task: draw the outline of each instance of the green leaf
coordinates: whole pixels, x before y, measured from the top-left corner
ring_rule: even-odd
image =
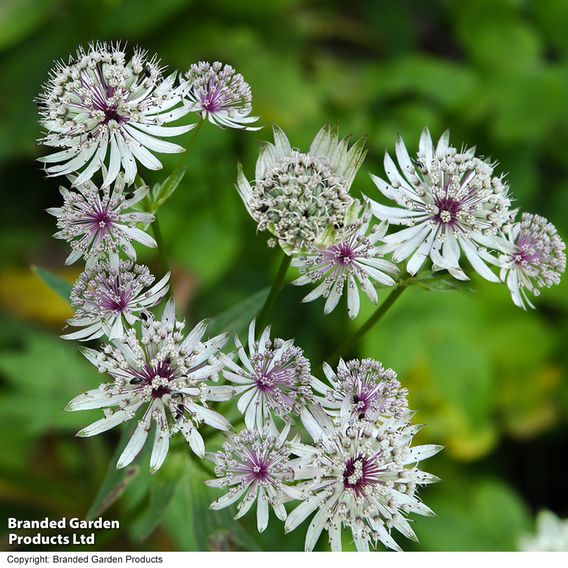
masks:
[[[170,451],[166,461],[151,480],[148,506],[144,512],[132,525],[132,533],[134,537],[140,540],[144,540],[150,536],[162,521],[172,500],[177,487],[181,480],[186,469],[187,459],[187,445],[181,446],[182,452],[173,450]]]
[[[160,206],[164,204],[173,194],[180,184],[186,172],[185,168],[176,169],[176,170],[162,182],[155,184],[150,191],[149,200],[149,206],[148,211],[152,213],[156,213]]]
[[[37,275],[46,284],[56,293],[65,300],[69,302],[72,285],[67,281],[47,270],[36,266],[32,266],[32,269]]]
[[[270,288],[266,288],[256,292],[241,302],[231,307],[214,318],[210,326],[209,330],[211,334],[217,334],[227,332],[238,334],[245,330],[251,321],[257,314],[268,296]]]
[[[242,527],[240,523],[232,518],[231,510],[227,508],[216,511],[209,510],[209,505],[221,495],[220,491],[207,487],[204,482],[208,477],[189,460],[188,466],[176,490],[175,495],[168,510],[164,521],[169,533],[177,544],[180,550],[192,551],[215,550],[238,550],[243,549],[251,551],[259,550],[259,545]]]
[[[116,465],[117,461],[129,440],[136,426],[136,423],[124,428],[122,434],[121,439],[113,456],[109,464],[108,471],[106,476],[93,502],[86,515],[87,520],[93,519],[98,517],[120,498],[130,484],[137,476],[140,470],[140,466],[132,464],[122,469],[116,469]]]
[[[203,286],[210,286],[221,278],[228,271],[238,255],[243,236],[238,217],[240,204],[238,196],[234,195],[227,199],[217,198],[214,203],[208,204],[205,209],[196,208],[191,210],[191,222],[184,220],[180,223],[180,214],[176,215],[173,207],[166,208],[160,218],[166,242],[172,243],[170,248],[173,259],[194,273],[199,281]],[[178,219],[176,228],[168,222],[175,217]]]
[[[29,35],[37,28],[48,18],[55,4],[55,0],[4,0],[0,6],[0,49],[4,49],[11,46]]]
[[[65,431],[76,430],[88,423],[96,411],[76,412],[63,412],[65,405],[78,394],[99,384],[101,378],[94,367],[87,362],[77,351],[75,345],[52,336],[38,332],[30,328],[21,333],[13,333],[12,342],[16,342],[17,349],[13,348],[13,343],[0,351],[0,372],[8,387],[0,392],[0,421],[31,435],[38,435],[59,429]]]
[[[454,483],[447,479],[443,485],[432,489],[425,500],[437,515],[432,518],[416,518],[414,527],[420,543],[417,549],[431,551],[506,551],[517,550],[518,538],[529,530],[530,519],[526,506],[518,495],[504,483],[496,479],[454,479]]]
[[[418,276],[409,280],[409,284],[424,289],[435,292],[442,292],[459,290],[464,288],[466,284],[457,280],[447,273],[439,273],[429,272]]]

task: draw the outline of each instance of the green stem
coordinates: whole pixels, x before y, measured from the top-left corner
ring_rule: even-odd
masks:
[[[268,296],[256,319],[256,326],[257,334],[261,333],[274,304],[282,288],[283,288],[286,275],[291,262],[291,257],[287,255],[284,255]]]
[[[354,332],[331,353],[326,359],[329,364],[335,364],[340,357],[348,352],[388,311],[408,286],[406,283],[400,283],[390,294],[386,299],[367,320],[361,327]]]
[[[158,246],[158,251],[160,258],[161,263],[164,274],[170,271],[169,263],[168,258],[167,251],[161,228],[158,217],[156,212],[155,218],[152,224],[153,233]]]

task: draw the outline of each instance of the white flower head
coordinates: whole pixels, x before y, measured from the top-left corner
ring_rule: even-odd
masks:
[[[393,251],[393,261],[398,263],[408,258],[407,271],[415,275],[429,257],[435,270],[447,269],[454,278],[466,281],[467,277],[459,264],[462,251],[475,271],[489,281],[498,282],[498,278],[486,263],[497,262],[485,248],[496,248],[501,230],[511,221],[513,214],[506,184],[502,178],[494,175],[494,165],[475,156],[475,148],[459,151],[449,145],[449,131],[444,132],[435,148],[429,133],[425,128],[421,136],[417,158],[413,162],[400,136],[395,144],[398,167],[386,152],[384,163],[389,182],[373,175],[372,179],[382,194],[396,202],[400,207],[390,207],[371,201],[372,211],[376,217],[395,225],[405,225],[409,227],[384,237],[385,251]]]
[[[289,425],[279,434],[268,427],[260,431],[246,429],[238,433],[230,434],[223,445],[222,449],[212,455],[217,478],[206,482],[210,487],[228,488],[228,492],[211,504],[210,508],[215,510],[225,508],[240,500],[235,519],[242,518],[256,501],[257,507],[257,527],[259,532],[263,532],[267,527],[269,519],[269,508],[272,507],[277,517],[283,521],[286,519],[286,510],[282,502],[299,495],[290,484],[294,481],[294,470],[297,460],[291,457],[291,443],[286,440],[289,430]]]
[[[262,430],[267,424],[274,427],[274,415],[286,421],[291,421],[291,414],[302,415],[314,398],[311,386],[310,364],[300,348],[294,345],[294,340],[270,339],[270,326],[265,329],[258,340],[255,339],[255,321],[249,325],[248,342],[248,354],[238,337],[234,338],[240,365],[227,356],[222,356],[226,366],[223,375],[225,379],[235,385],[235,391],[240,397],[237,403],[238,410],[244,415],[246,427],[251,430]]]
[[[98,262],[85,269],[76,282],[70,296],[72,306],[75,310],[75,316],[68,320],[68,324],[82,329],[63,335],[64,339],[85,341],[107,336],[110,340],[123,338],[126,328],[133,325],[143,315],[148,316],[148,309],[156,305],[168,293],[169,272],[158,283],[145,265],[135,265],[131,260],[121,260],[113,253],[108,260]]]
[[[328,381],[329,385],[314,378],[312,382],[313,388],[324,396],[321,402],[322,406],[335,416],[339,416],[342,423],[365,420],[373,423],[393,417],[399,419],[408,414],[407,389],[402,388],[396,373],[393,369],[385,369],[381,362],[371,359],[355,359],[346,362],[341,358],[335,371],[325,362],[323,366],[323,370]]]
[[[432,516],[433,512],[416,497],[417,486],[436,482],[439,478],[418,470],[417,463],[437,453],[442,447],[434,445],[410,447],[418,427],[390,420],[375,426],[365,421],[328,428],[313,446],[297,445],[294,451],[307,462],[296,468],[296,479],[305,481],[303,502],[288,514],[285,526],[286,533],[292,531],[315,511],[307,530],[305,545],[306,552],[313,550],[323,530],[327,530],[332,551],[342,550],[342,528],[350,529],[357,551],[367,551],[381,541],[388,549],[401,550],[391,534],[393,528],[408,538],[416,540],[416,536],[405,516],[410,513]]]
[[[508,241],[504,248],[505,252],[499,259],[502,281],[506,283],[511,293],[513,301],[517,306],[526,309],[526,305],[535,308],[526,293],[538,296],[541,288],[559,284],[561,276],[566,267],[565,244],[559,236],[555,227],[548,220],[541,216],[528,213],[523,213],[521,221],[511,226],[506,233]]]
[[[137,162],[154,171],[163,166],[153,153],[176,153],[185,150],[180,146],[161,139],[188,132],[195,125],[165,126],[190,112],[181,103],[185,85],[176,86],[176,72],[164,79],[159,62],[155,56],[149,59],[144,51],[136,49],[130,58],[123,47],[106,43],[90,44],[87,50],[81,48],[69,63],[60,62],[56,64],[38,100],[40,108],[40,122],[47,132],[40,142],[60,150],[39,160],[47,164],[46,171],[49,176],[66,175],[81,171],[74,183],[78,185],[88,180],[107,163],[103,186],[110,186],[122,169],[128,184],[134,183],[137,171]]]
[[[568,519],[561,519],[551,511],[544,510],[539,512],[536,518],[536,533],[533,535],[525,535],[520,540],[520,550],[524,552],[568,552]]]
[[[57,218],[57,226],[59,230],[53,237],[68,241],[72,250],[65,263],[70,265],[83,257],[89,265],[101,257],[123,250],[131,259],[136,260],[136,252],[131,242],[135,241],[152,248],[157,246],[155,240],[137,226],[139,224],[146,225],[154,221],[154,215],[143,212],[131,211],[132,207],[144,199],[148,192],[148,187],[140,187],[132,191],[126,190],[124,177],[119,174],[113,190],[106,188],[99,190],[93,182],[88,181],[76,186],[76,191],[60,187],[60,191],[63,197],[63,206],[46,209],[49,213]]]
[[[323,296],[326,300],[323,313],[328,314],[335,309],[343,293],[347,288],[347,304],[349,317],[353,319],[358,315],[360,306],[359,287],[363,290],[372,303],[377,304],[378,298],[375,285],[396,286],[396,281],[391,277],[399,272],[397,266],[383,258],[382,247],[376,243],[386,234],[387,224],[382,223],[369,229],[369,217],[365,214],[359,219],[338,233],[338,241],[328,246],[311,245],[307,253],[293,257],[292,265],[299,268],[301,276],[292,283],[296,285],[319,284],[302,301],[309,302]]]
[[[239,166],[237,189],[249,213],[257,223],[259,230],[271,232],[288,255],[306,250],[311,244],[333,242],[336,231],[348,224],[359,208],[359,203],[349,195],[349,190],[366,153],[364,149],[364,139],[359,139],[350,148],[347,139],[340,140],[336,128],[324,127],[318,132],[307,153],[302,153],[292,148],[284,132],[274,125],[274,143],[263,143],[257,162],[254,185],[250,184]]]
[[[234,388],[225,386],[210,386],[207,381],[216,378],[223,365],[218,354],[228,337],[224,334],[202,342],[207,326],[206,320],[200,323],[185,337],[183,333],[184,323],[176,320],[174,302],[170,299],[160,320],[150,316],[142,322],[140,336],[132,327],[123,339],[102,347],[100,351],[88,348],[80,349],[86,358],[101,372],[109,374],[115,382],[102,384],[98,389],[90,390],[72,400],[66,408],[71,411],[101,408],[105,410],[105,417],[84,428],[76,435],[86,437],[99,434],[134,418],[141,408],[146,408],[129,442],[118,460],[117,467],[121,468],[130,464],[144,446],[153,420],[156,426],[150,464],[152,473],[161,467],[168,452],[170,434],[181,431],[196,456],[204,457],[204,442],[197,428],[203,422],[214,428],[226,431],[230,429],[230,424],[223,416],[207,407],[207,401],[229,400],[233,395]]]
[[[252,96],[250,87],[245,81],[242,75],[236,72],[232,66],[223,64],[217,61],[212,64],[207,62],[201,62],[192,65],[185,76],[189,87],[185,95],[189,110],[200,114],[201,118],[217,126],[249,130],[259,130],[259,127],[252,127],[248,125],[257,121],[258,117],[250,116],[252,109]]]

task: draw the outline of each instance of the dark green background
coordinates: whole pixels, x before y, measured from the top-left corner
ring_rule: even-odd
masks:
[[[375,1],[133,0],[0,0],[0,251],[0,497],[2,514],[26,518],[84,516],[103,479],[119,434],[110,433],[92,440],[75,439],[72,434],[96,415],[61,412],[68,400],[100,379],[71,344],[57,338],[69,310],[29,269],[33,263],[73,280],[79,268],[63,271],[66,245],[50,238],[55,222],[43,210],[59,203],[56,180],[45,180],[35,159],[44,151],[34,143],[40,133],[34,99],[53,62],[93,39],[127,40],[159,53],[166,65],[185,70],[196,60],[219,60],[233,64],[252,86],[255,112],[267,128],[257,133],[218,130],[207,124],[196,143],[185,180],[160,214],[174,265],[178,305],[188,305],[190,322],[219,313],[269,285],[279,260],[277,251],[267,249],[234,190],[237,159],[252,176],[258,140],[270,138],[270,123],[280,124],[297,147],[306,148],[316,131],[325,123],[339,123],[342,134],[368,135],[369,155],[353,187],[377,197],[367,172],[383,175],[382,156],[400,131],[412,152],[425,125],[437,136],[450,127],[455,145],[476,145],[479,153],[499,161],[498,171],[506,173],[519,207],[549,217],[565,238],[568,232],[568,3],[564,0]],[[568,278],[560,286],[544,292],[536,311],[524,312],[514,307],[504,287],[475,280],[468,291],[437,293],[412,288],[376,330],[366,337],[358,353],[375,357],[397,370],[424,427],[420,441],[445,444],[447,450],[423,466],[444,479],[422,495],[439,516],[415,522],[420,545],[398,539],[406,550],[515,550],[519,535],[532,529],[534,512],[545,507],[568,517],[568,493],[565,482],[568,340]],[[121,519],[123,530],[99,535],[99,549],[301,549],[306,528],[302,526],[286,538],[278,520],[262,536],[255,533],[253,515],[238,524],[225,512],[207,512],[211,494],[183,457],[173,457],[149,486],[146,455],[141,472],[107,516]],[[356,325],[348,321],[343,304],[332,316],[324,317],[322,302],[300,305],[305,289],[286,288],[271,319],[277,335],[295,338],[315,362],[330,350]],[[158,271],[158,259],[145,251],[141,258]],[[176,156],[163,159],[168,173],[178,161]],[[0,547],[8,546],[2,521]],[[365,300],[360,319],[372,311]],[[149,182],[164,175],[143,173]],[[180,480],[173,495],[169,479]]]

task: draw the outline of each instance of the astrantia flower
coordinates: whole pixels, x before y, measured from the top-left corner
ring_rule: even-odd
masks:
[[[526,309],[526,304],[534,308],[528,297],[527,292],[536,296],[540,295],[540,288],[553,286],[559,284],[561,275],[565,270],[566,266],[565,245],[557,233],[556,228],[543,217],[524,212],[520,223],[516,223],[507,231],[508,241],[506,246],[507,252],[500,257],[501,273],[501,278],[507,285],[511,293],[513,301],[517,306]]]
[[[374,283],[386,286],[393,286],[397,284],[389,274],[399,273],[396,265],[382,258],[381,246],[376,244],[386,233],[387,227],[385,223],[374,226],[368,236],[369,219],[364,219],[350,226],[342,233],[339,241],[329,246],[312,246],[309,252],[292,260],[292,265],[300,269],[301,276],[292,283],[298,285],[319,282],[318,286],[304,298],[302,302],[310,302],[322,296],[326,299],[323,313],[328,314],[334,311],[347,285],[347,303],[349,317],[353,319],[357,316],[360,307],[359,286],[374,304],[378,299]]]
[[[230,425],[224,417],[207,407],[207,401],[228,400],[233,394],[233,388],[225,386],[208,386],[207,381],[215,378],[223,365],[218,355],[228,336],[220,335],[201,343],[208,323],[200,322],[185,338],[183,334],[184,323],[175,320],[175,306],[170,299],[160,321],[151,315],[142,323],[140,336],[131,328],[123,339],[115,341],[99,350],[83,348],[82,353],[101,372],[109,373],[114,380],[79,396],[70,402],[67,409],[73,411],[100,408],[105,408],[105,417],[84,428],[76,435],[86,437],[96,435],[134,418],[139,410],[146,407],[129,442],[118,460],[117,467],[122,468],[131,463],[144,445],[153,420],[157,426],[149,466],[155,472],[162,464],[168,452],[170,433],[181,431],[194,453],[200,457],[204,457],[204,442],[197,428],[202,422],[221,430],[230,430]]]
[[[372,211],[380,219],[396,225],[407,225],[407,228],[385,237],[386,250],[393,251],[393,260],[397,263],[408,258],[407,271],[414,276],[428,258],[432,259],[434,270],[447,269],[456,279],[468,279],[460,266],[460,257],[463,252],[475,271],[488,280],[497,282],[498,278],[484,262],[497,263],[485,249],[497,247],[499,233],[512,216],[507,186],[501,177],[494,176],[494,165],[475,157],[473,148],[459,152],[449,145],[449,132],[444,132],[435,149],[428,130],[424,130],[421,136],[417,161],[412,161],[401,137],[396,142],[396,154],[400,171],[387,152],[384,163],[390,184],[375,176],[371,176],[379,190],[387,197],[396,201],[400,208],[387,206],[371,201]]]
[[[68,320],[69,324],[83,329],[64,335],[63,338],[83,341],[95,339],[105,335],[110,339],[120,339],[124,335],[125,327],[132,326],[143,314],[147,315],[148,308],[155,306],[168,292],[169,273],[154,285],[155,278],[146,266],[136,265],[131,261],[119,260],[118,255],[111,255],[110,260],[97,263],[86,269],[75,283],[70,296],[72,306],[75,310],[75,316]]]
[[[41,140],[42,144],[62,149],[39,160],[50,165],[45,169],[50,176],[66,175],[83,170],[75,181],[77,185],[90,179],[105,163],[108,155],[108,168],[104,176],[103,187],[109,186],[123,169],[128,184],[134,183],[137,171],[137,161],[151,170],[161,169],[162,165],[152,152],[175,153],[184,151],[181,146],[160,139],[185,133],[195,125],[168,127],[164,125],[188,114],[189,110],[181,104],[184,86],[175,86],[176,72],[164,79],[158,58],[147,59],[146,52],[137,49],[129,59],[124,49],[118,45],[98,43],[90,45],[87,51],[80,48],[75,58],[68,63],[58,62],[38,99],[40,107],[40,122],[48,134]]]
[[[211,64],[207,62],[201,62],[192,65],[186,76],[189,88],[186,94],[189,110],[200,114],[202,119],[206,119],[217,126],[251,130],[259,130],[259,128],[247,126],[257,121],[259,117],[249,116],[252,110],[252,96],[250,87],[244,80],[243,76],[235,71],[233,67],[217,62]]]
[[[257,223],[260,231],[269,230],[276,238],[280,246],[289,254],[305,250],[312,244],[330,242],[336,231],[347,225],[358,208],[358,202],[351,197],[348,192],[365,155],[364,140],[360,139],[349,148],[347,139],[340,140],[335,129],[324,127],[318,132],[307,154],[293,150],[284,132],[274,125],[274,144],[264,142],[256,166],[254,186],[249,183],[239,167],[237,188],[249,213]]]
[[[434,445],[410,447],[416,427],[393,421],[387,421],[376,427],[363,420],[348,426],[338,426],[325,432],[314,446],[296,445],[295,453],[308,460],[306,465],[296,467],[296,479],[305,479],[304,501],[288,515],[285,526],[286,532],[293,530],[309,516],[316,511],[307,530],[305,545],[307,551],[313,550],[322,531],[327,530],[332,551],[341,551],[341,532],[344,527],[350,529],[358,551],[368,551],[370,547],[375,547],[379,541],[390,549],[401,550],[390,533],[394,528],[408,538],[417,539],[405,516],[408,512],[431,516],[432,511],[415,496],[417,486],[438,481],[436,477],[417,469],[416,463],[437,453],[442,448]]]
[[[538,513],[536,520],[536,534],[529,536],[524,536],[520,541],[520,550],[526,552],[568,552],[568,519],[561,519],[551,511],[544,510]]]
[[[268,526],[269,514],[269,507],[272,507],[277,517],[282,520],[286,520],[286,511],[282,503],[287,497],[298,498],[298,493],[294,488],[287,485],[294,481],[294,464],[297,460],[291,457],[290,443],[286,441],[289,430],[289,425],[279,435],[266,428],[262,431],[244,430],[237,434],[230,435],[223,445],[223,449],[212,455],[215,465],[215,473],[218,479],[205,482],[212,487],[229,488],[227,493],[211,504],[210,509],[222,509],[240,500],[235,518],[238,519],[247,513],[256,500],[257,506],[257,526],[260,533]]]
[[[137,224],[148,224],[154,221],[154,216],[149,213],[129,211],[132,207],[143,199],[148,193],[148,187],[142,187],[130,192],[124,192],[124,178],[121,174],[116,181],[114,190],[107,188],[100,190],[90,181],[78,185],[75,191],[59,187],[64,201],[62,207],[50,208],[46,210],[57,218],[57,226],[60,230],[54,234],[55,238],[67,240],[73,250],[66,260],[66,264],[71,264],[84,257],[89,265],[100,257],[123,250],[130,258],[136,259],[136,253],[131,241],[136,241],[148,247],[157,247],[155,240],[142,230],[136,227]]]
[[[258,342],[255,338],[255,321],[249,325],[248,344],[248,354],[237,336],[235,342],[240,362],[240,366],[229,357],[222,356],[226,366],[223,374],[226,379],[235,385],[235,391],[240,397],[236,406],[244,416],[247,429],[263,430],[267,423],[273,425],[274,414],[288,422],[291,418],[290,414],[303,415],[308,411],[306,406],[313,402],[313,394],[310,384],[311,378],[309,361],[304,357],[302,349],[293,345],[293,340],[270,339],[270,327],[265,328]]]
[[[379,420],[392,417],[401,418],[407,410],[408,404],[407,399],[408,391],[400,386],[395,370],[385,369],[380,362],[372,359],[352,360],[346,362],[340,358],[336,373],[326,362],[322,367],[330,385],[313,378],[312,385],[314,389],[324,395],[321,404],[333,414],[341,417],[342,423],[364,420],[375,423]]]

